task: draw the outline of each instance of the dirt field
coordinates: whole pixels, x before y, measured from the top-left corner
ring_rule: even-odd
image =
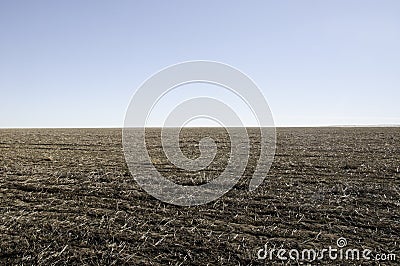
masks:
[[[247,184],[257,157],[257,151],[253,151],[252,159],[244,176],[236,187],[220,199],[203,206],[181,207],[165,204],[146,194],[131,177],[123,157],[120,129],[0,129],[0,265],[17,264],[31,265],[72,264],[148,264],[159,265],[214,264],[244,265],[271,264],[270,260],[258,260],[257,253],[266,243],[268,247],[292,249],[336,247],[337,238],[347,238],[349,248],[372,249],[373,253],[396,253],[396,261],[379,262],[384,265],[400,265],[400,128],[277,128],[277,155],[263,184],[254,192],[247,192]],[[149,135],[150,154],[158,169],[168,176],[178,176],[183,183],[204,182],[201,178],[214,178],[226,164],[229,143],[224,131],[209,131],[216,137],[220,150],[215,163],[201,173],[187,175],[166,162],[159,145],[157,131],[153,130]],[[198,155],[197,139],[207,132],[191,129],[183,133],[183,150],[189,157]],[[337,261],[323,260],[311,264],[377,264],[373,261]],[[252,132],[253,147],[257,146],[257,132]],[[283,263],[275,258],[274,263]]]

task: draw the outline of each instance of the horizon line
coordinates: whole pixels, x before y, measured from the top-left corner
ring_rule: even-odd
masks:
[[[373,128],[380,127],[400,127],[400,124],[340,124],[334,124],[330,125],[277,125],[272,127],[279,128],[309,128],[338,127],[369,127]],[[54,127],[50,127],[44,126],[46,127],[37,126],[39,127],[0,127],[0,129],[112,129],[135,128],[143,128],[141,127],[132,127],[110,126],[90,126],[86,127],[78,126]],[[196,126],[182,127],[185,128],[225,128],[220,126],[209,126],[203,125],[201,126]],[[148,126],[144,128],[164,128],[161,126]],[[246,128],[257,128],[260,126],[253,126],[243,126]],[[168,128],[181,128],[179,127],[165,127]],[[232,127],[240,127],[238,126],[229,126]],[[267,127],[269,126],[264,126]]]

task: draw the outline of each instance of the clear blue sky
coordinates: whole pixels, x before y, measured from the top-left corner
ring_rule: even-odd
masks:
[[[261,88],[270,105],[277,125],[382,124],[400,124],[400,1],[333,0],[321,1],[156,1],[21,1],[1,0],[0,5],[0,127],[121,127],[131,95],[142,82],[157,71],[169,65],[188,60],[213,60],[229,64],[249,75]]]

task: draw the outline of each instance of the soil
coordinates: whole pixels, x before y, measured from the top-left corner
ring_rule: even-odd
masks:
[[[376,265],[377,261],[334,261],[327,259],[316,262],[272,259],[260,260],[257,256],[258,251],[266,245],[271,248],[300,249],[337,247],[337,238],[346,238],[348,248],[371,249],[373,254],[382,253],[396,254],[396,261],[381,261],[385,265],[397,265],[400,259],[400,128],[278,128],[275,160],[263,184],[253,192],[248,192],[248,181],[257,162],[257,145],[259,136],[257,130],[249,129],[253,148],[245,174],[234,188],[220,199],[202,206],[183,207],[166,204],[147,194],[133,179],[125,163],[121,141],[121,129],[0,129],[0,264],[39,265],[89,264],[102,265],[123,264],[146,265],[214,265],[219,264],[234,265],[283,264],[365,264]],[[203,183],[217,176],[225,168],[231,144],[223,129],[191,129],[183,130],[181,142],[184,154],[193,158],[199,155],[198,140],[206,134],[213,136],[219,149],[215,160],[208,168],[196,173],[186,173],[168,162],[161,149],[158,129],[149,130],[147,136],[149,153],[158,170],[176,182],[188,185]]]

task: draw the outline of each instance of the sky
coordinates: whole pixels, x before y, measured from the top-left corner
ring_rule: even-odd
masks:
[[[377,0],[275,1],[138,1],[96,1],[86,0],[54,1],[0,0],[0,127],[122,127],[126,111],[132,95],[143,82],[156,72],[170,65],[191,60],[208,60],[220,62],[233,66],[252,78],[261,90],[270,106],[276,126],[370,125],[385,124],[400,124],[400,1]],[[206,88],[201,92],[206,94],[212,88]],[[192,90],[202,90],[197,85]],[[168,108],[168,101],[163,104]],[[159,107],[161,113],[166,111]]]

